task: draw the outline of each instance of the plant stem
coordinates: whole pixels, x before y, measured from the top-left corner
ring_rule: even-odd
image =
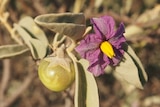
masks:
[[[55,36],[52,44],[53,50],[56,50],[61,43],[62,45],[62,41],[63,43],[66,38],[66,36],[62,36],[61,38],[58,37],[61,35],[58,33],[57,32]],[[59,41],[58,38],[59,38],[60,39]]]
[[[74,5],[73,13],[79,13],[80,12],[85,0],[75,0]]]
[[[3,62],[3,68],[4,68],[1,81],[0,95],[0,107],[4,107],[3,103],[5,99],[4,97],[7,86],[10,78],[10,72],[11,64],[9,59],[4,59]]]
[[[3,12],[5,11],[5,7],[8,7],[6,6],[8,2],[8,0],[2,0],[0,3],[0,21],[8,31],[10,34],[12,39],[13,39],[19,44],[23,44],[21,40],[19,39],[18,38],[18,37],[15,33],[15,31],[7,21],[9,16],[9,13],[7,12]]]
[[[0,3],[0,15],[4,13],[3,12],[5,11],[5,8],[9,0],[1,0]]]

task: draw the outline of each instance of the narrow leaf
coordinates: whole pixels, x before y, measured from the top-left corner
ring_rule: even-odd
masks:
[[[42,29],[39,28],[41,27],[38,27],[32,18],[32,17],[27,16],[23,18],[19,21],[19,25],[26,29],[29,33],[30,31],[30,37],[31,35],[33,39],[34,38],[40,40],[44,45],[48,45],[48,41],[45,34]]]
[[[83,59],[82,58],[79,62],[81,63],[84,68],[86,77],[87,84],[87,88],[86,101],[86,107],[99,107],[99,98],[97,85],[94,77],[92,73],[90,73],[87,69],[89,65],[88,61],[87,61]]]
[[[140,60],[135,53],[131,47],[127,44],[126,43],[127,48],[126,52],[128,53],[134,62],[138,69],[138,72],[140,80],[143,86],[145,84],[148,79],[147,75],[142,64]]]
[[[14,28],[18,31],[19,35],[21,36],[24,41],[28,46],[29,47],[32,54],[33,58],[35,58],[35,59],[39,57],[35,54],[35,53],[33,48],[30,42],[31,37],[20,25],[16,24],[14,24]]]
[[[145,84],[147,80],[147,76],[145,71],[143,67],[141,62],[135,53],[129,45],[125,44],[124,47],[126,52],[124,54],[124,59],[115,69],[116,73],[120,74],[123,78],[125,80],[129,82],[129,83],[134,85],[139,88],[143,89],[143,85]]]
[[[30,50],[24,45],[12,44],[13,45],[8,45],[0,46],[0,59],[3,58],[11,57],[22,54]]]
[[[136,66],[131,57],[125,52],[124,55],[124,59],[125,57],[124,61],[121,62],[120,65],[115,68],[116,73],[120,74],[123,78],[125,80],[131,84],[137,87],[142,89],[143,87],[140,81],[137,67]]]
[[[30,39],[30,43],[31,43],[34,50],[34,54],[37,54],[37,58],[41,58],[40,59],[44,58],[45,54],[46,56],[47,47],[44,45],[43,44],[40,40],[36,39]]]
[[[40,40],[32,38],[28,32],[19,25],[18,24],[14,24],[15,29],[16,29],[24,41],[28,46],[29,47],[31,52],[34,59],[41,59],[46,55],[47,51],[47,46],[44,45]]]
[[[46,14],[38,16],[35,18],[35,22],[40,25],[49,29],[52,31],[65,35],[69,37],[74,40],[77,40],[81,38],[85,31],[85,18],[83,14],[81,13],[74,14],[72,13],[59,13],[57,14]]]
[[[86,107],[86,93],[87,89],[86,85],[87,83],[86,82],[86,78],[83,66],[78,62],[77,62],[75,66],[76,70],[75,68],[75,76],[76,74],[75,81],[75,95],[74,99],[75,107]]]

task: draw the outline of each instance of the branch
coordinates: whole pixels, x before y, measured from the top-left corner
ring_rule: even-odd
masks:
[[[13,39],[19,44],[23,44],[21,40],[19,39],[18,38],[18,37],[15,33],[15,31],[8,22],[7,19],[8,21],[9,13],[7,12],[5,12],[5,8],[7,7],[8,0],[4,0],[0,1],[0,21],[8,31],[10,34],[12,39]]]
[[[0,91],[0,107],[4,107],[2,106],[1,105],[4,100],[4,95],[6,87],[7,87],[10,76],[10,68],[11,64],[10,66],[10,60],[8,59],[4,59],[3,62],[3,66],[4,70],[3,68],[2,80],[0,81],[2,81]]]
[[[14,39],[17,43],[22,44],[23,44],[21,40],[19,39],[18,38],[18,37],[15,33],[15,31],[7,21],[9,16],[9,14],[10,13],[6,12],[2,14],[0,14],[0,22],[3,24],[10,34],[12,39]]]
[[[2,14],[5,10],[6,6],[9,1],[10,0],[1,0],[0,3],[0,14]]]

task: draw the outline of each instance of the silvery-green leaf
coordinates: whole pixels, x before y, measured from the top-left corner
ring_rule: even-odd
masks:
[[[45,34],[42,29],[39,28],[41,27],[38,27],[32,18],[32,17],[27,16],[23,18],[19,21],[19,25],[23,27],[23,29],[24,27],[26,31],[27,30],[30,34],[31,37],[39,40],[45,45],[48,46],[48,41]]]
[[[33,57],[36,58],[36,56],[34,54],[34,50],[30,42],[31,37],[20,25],[16,24],[14,24],[14,28],[18,31],[19,35],[21,36],[24,41],[28,46],[29,47]]]
[[[41,59],[45,57],[46,56],[47,48],[44,44],[43,46],[43,44],[40,40],[36,39],[30,39],[30,42],[34,50],[34,55],[37,55],[37,59],[41,58],[39,59]]]
[[[86,107],[86,101],[87,87],[86,77],[84,69],[82,65],[78,62],[77,61],[75,65],[74,63],[75,69],[75,94],[74,101],[75,107]]]
[[[124,45],[126,46],[125,49],[124,57],[123,61],[120,62],[119,67],[118,65],[115,69],[116,73],[120,74],[124,80],[125,80],[131,84],[139,88],[143,89],[143,86],[147,80],[147,76],[145,71],[139,59],[131,48],[131,47],[126,44]]]
[[[130,56],[134,62],[138,69],[139,77],[142,84],[143,86],[145,84],[148,79],[147,75],[143,66],[140,60],[135,53],[131,47],[127,44],[125,45],[128,47],[126,51]]]
[[[89,65],[88,61],[84,59],[82,59],[78,62],[80,62],[84,68],[86,77],[87,87],[86,102],[86,107],[99,107],[99,98],[97,85],[94,77],[92,73],[90,73],[87,69]]]
[[[115,68],[116,73],[120,74],[123,78],[125,80],[131,84],[135,85],[136,87],[143,88],[143,87],[140,81],[137,67],[136,66],[131,57],[125,52],[124,55],[124,59],[125,57],[124,61],[121,62],[120,65]]]
[[[94,78],[93,75],[86,70],[88,66],[87,67],[88,63],[88,62],[84,60],[78,61],[76,59],[74,55],[68,51],[67,52],[68,54],[72,60],[74,65],[75,71],[75,92],[74,103],[74,107],[99,107],[99,102],[98,91],[96,83]],[[94,104],[90,104],[94,102],[91,101],[93,101],[96,103]],[[83,63],[83,67],[82,65]]]
[[[74,40],[77,40],[81,38],[85,31],[85,18],[83,14],[81,13],[73,14],[75,13],[59,13],[55,14],[48,14],[40,15],[35,18],[35,22],[40,25],[49,29],[53,31],[67,36]]]
[[[22,54],[30,50],[24,45],[13,44],[11,45],[6,45],[0,46],[0,58],[4,58],[11,57]]]
[[[19,25],[18,24],[14,24],[15,29],[16,29],[24,41],[28,46],[29,47],[31,52],[34,59],[41,59],[45,56],[47,52],[47,47],[43,44],[44,43],[40,41],[40,40],[32,38],[28,32]]]

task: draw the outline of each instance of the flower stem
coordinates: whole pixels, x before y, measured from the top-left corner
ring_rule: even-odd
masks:
[[[60,37],[57,37],[61,35],[58,33],[57,32],[55,36],[52,44],[53,50],[56,50],[59,45],[66,39],[66,36],[62,36],[59,41],[58,38]]]

